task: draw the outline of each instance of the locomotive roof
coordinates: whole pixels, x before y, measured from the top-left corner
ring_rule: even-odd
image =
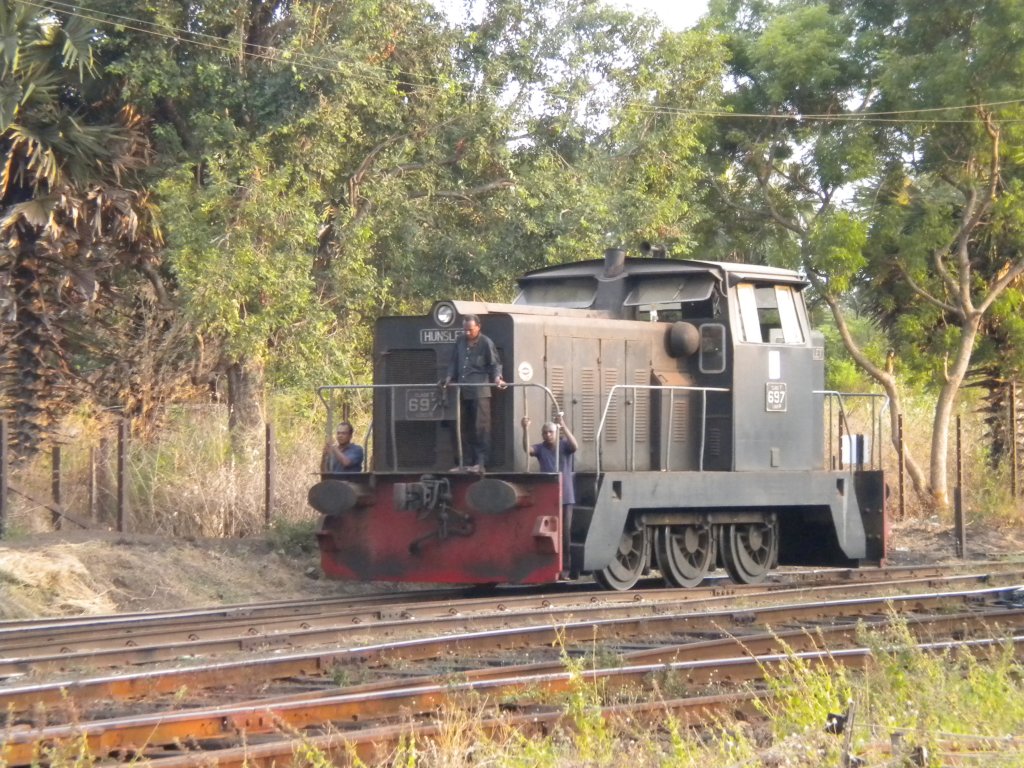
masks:
[[[807,286],[809,282],[796,271],[753,264],[659,258],[626,257],[618,277],[675,277],[698,274],[711,274],[720,279],[730,278],[730,282],[748,279],[790,284],[801,287]],[[571,278],[590,277],[596,279],[606,279],[606,259],[594,259],[584,261],[553,265],[529,272],[520,277],[518,283],[523,284],[549,280],[553,278]]]

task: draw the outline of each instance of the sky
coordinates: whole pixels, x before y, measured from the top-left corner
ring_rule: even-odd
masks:
[[[707,0],[606,0],[611,6],[632,10],[638,13],[649,13],[655,15],[669,28],[677,31],[691,27],[707,9]]]

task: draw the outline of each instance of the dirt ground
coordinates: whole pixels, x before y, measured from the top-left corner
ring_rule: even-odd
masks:
[[[331,595],[378,589],[383,585],[347,584],[323,580],[316,554],[288,551],[265,539],[166,540],[155,536],[117,534],[103,531],[71,531],[30,535],[10,542],[0,542],[0,619],[192,608],[266,600]],[[893,524],[890,538],[890,562],[897,565],[955,561],[952,527],[934,519]],[[972,559],[1024,556],[1024,526],[1010,528],[973,525],[968,528],[968,556]]]

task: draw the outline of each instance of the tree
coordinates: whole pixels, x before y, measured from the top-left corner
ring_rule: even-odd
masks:
[[[468,37],[477,47],[494,49],[466,63],[469,81],[489,83],[507,99],[518,201],[499,247],[533,255],[529,266],[593,257],[609,246],[647,241],[665,245],[671,253],[686,253],[695,243],[694,231],[704,212],[699,200],[696,171],[702,147],[699,137],[706,120],[701,113],[719,103],[723,50],[708,33],[672,33],[643,18],[592,3],[565,0],[545,3],[493,2]],[[517,19],[516,36],[505,30]]]
[[[212,0],[202,3],[153,2],[158,29],[108,31],[103,47],[111,71],[124,78],[125,93],[152,116],[161,178],[157,186],[168,243],[167,257],[185,308],[205,339],[223,351],[224,369],[253,377],[251,409],[232,400],[232,413],[257,413],[261,375],[274,384],[367,378],[370,321],[380,313],[419,311],[457,286],[459,294],[509,298],[514,277],[525,268],[600,251],[612,230],[635,240],[655,238],[687,243],[686,222],[697,219],[689,168],[698,152],[697,119],[681,119],[669,112],[714,100],[719,70],[706,39],[661,34],[651,23],[578,0],[494,0],[466,27],[449,25],[429,4],[373,0],[341,4],[257,4]],[[134,18],[133,2],[107,5],[109,10]],[[158,47],[148,43],[157,32],[170,40]]]
[[[836,121],[865,110],[872,101],[866,97],[877,63],[856,32],[855,12],[832,9],[828,4],[796,0],[778,3],[736,1],[713,3],[711,18],[725,36],[730,53],[730,78],[735,86],[728,97],[730,109],[742,117],[720,119],[709,165],[712,203],[721,214],[709,240],[724,255],[801,268],[811,281],[815,297],[829,308],[842,342],[855,362],[882,386],[890,400],[891,434],[896,441],[896,422],[903,408],[896,376],[881,362],[876,362],[855,338],[847,317],[848,300],[867,279],[863,249],[868,241],[865,220],[841,201],[845,191],[870,184],[880,167],[881,147],[886,140],[887,128],[856,120]],[[915,489],[922,491],[927,483],[911,452],[907,453],[907,469]]]
[[[897,381],[885,365],[868,358],[848,329],[844,298],[867,287],[898,309],[899,322],[883,325],[894,349],[924,348],[920,329],[941,322],[950,333],[928,335],[940,345],[918,361],[939,374],[927,484],[939,505],[948,503],[946,462],[949,418],[972,357],[983,317],[1022,271],[1015,199],[1005,166],[1014,153],[1006,143],[1012,110],[998,114],[984,104],[1001,102],[1019,79],[1019,32],[1024,21],[1013,3],[835,3],[792,0],[783,3],[721,2],[714,7],[723,29],[730,29],[735,110],[773,117],[769,120],[724,122],[719,146],[726,150],[731,167],[718,178],[719,202],[738,212],[748,205],[763,227],[789,234],[793,253],[832,312],[850,354],[890,394],[893,417],[900,411]],[[979,247],[998,231],[1002,255],[983,258]],[[913,463],[908,464],[915,487],[927,485]]]
[[[128,185],[134,173],[149,161],[150,152],[140,119],[128,106],[121,107],[100,78],[92,53],[93,29],[80,17],[59,12],[46,5],[5,0],[0,3],[0,65],[4,80],[0,95],[0,141],[6,157],[0,182],[0,276],[6,310],[0,320],[0,335],[8,351],[1,371],[6,409],[13,413],[13,438],[17,455],[31,454],[57,419],[76,399],[66,395],[79,382],[72,359],[74,331],[91,304],[111,299],[110,284],[118,272],[135,269],[158,282],[153,266],[160,233],[153,225],[148,194]]]

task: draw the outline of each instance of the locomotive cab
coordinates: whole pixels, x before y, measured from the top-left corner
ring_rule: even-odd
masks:
[[[325,515],[319,536],[324,570],[329,576],[370,580],[488,583],[550,582],[566,572],[588,573],[608,588],[627,589],[648,573],[659,572],[670,585],[693,586],[720,564],[739,582],[760,581],[777,564],[842,565],[881,561],[885,553],[884,483],[881,471],[861,463],[843,465],[832,450],[837,426],[825,418],[827,411],[845,420],[851,396],[825,392],[823,336],[811,329],[802,293],[808,283],[795,272],[759,266],[653,258],[631,259],[614,249],[600,260],[553,266],[523,275],[512,304],[441,300],[423,317],[381,317],[375,329],[371,472],[354,479],[325,475],[310,493],[310,503]],[[448,471],[464,463],[459,403],[464,387],[440,387],[466,314],[475,314],[500,355],[508,388],[491,390],[491,450],[482,475]],[[561,485],[558,473],[542,473],[523,449],[522,418],[530,417],[536,443],[541,424],[562,412],[577,440],[571,544],[564,548]]]

